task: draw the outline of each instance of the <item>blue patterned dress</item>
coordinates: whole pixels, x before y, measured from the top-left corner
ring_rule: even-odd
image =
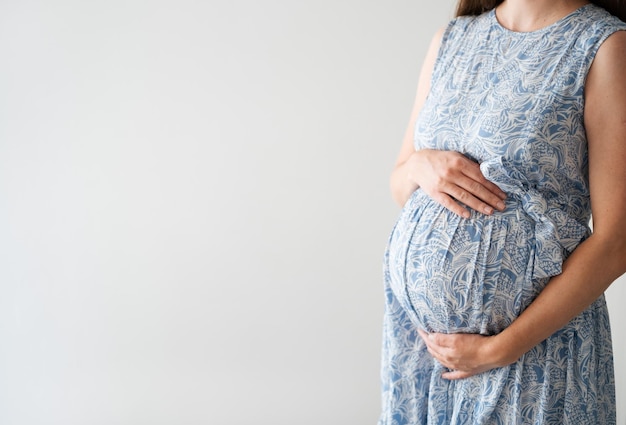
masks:
[[[422,424],[496,424],[615,425],[615,395],[610,328],[604,297],[513,364],[458,381],[442,380],[443,366],[431,357],[417,333],[420,328],[431,332],[496,334],[511,324],[545,286],[551,276],[560,274],[563,261],[589,234],[590,206],[587,145],[583,119],[585,78],[598,48],[613,32],[626,29],[626,25],[590,3],[542,30],[525,33],[512,32],[499,25],[493,10],[476,17],[463,17],[453,20],[446,29],[433,72],[431,90],[415,125],[415,149],[427,148],[458,151],[479,162],[483,174],[508,194],[506,211],[488,216],[472,211],[470,219],[461,218],[441,207],[418,188],[406,203],[390,237],[384,267],[386,303],[383,339],[382,369],[383,405],[379,425]]]

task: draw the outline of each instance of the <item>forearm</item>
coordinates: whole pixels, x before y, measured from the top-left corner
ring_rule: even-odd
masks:
[[[626,138],[626,81],[623,77],[623,70],[626,65],[626,32],[619,31],[608,38],[598,50],[585,83],[585,98],[584,121],[587,138],[589,165],[589,187],[594,227],[594,234],[577,248],[564,264],[562,274],[553,278],[532,304],[505,330],[493,339],[498,347],[513,357],[521,355],[560,329],[597,299],[615,279],[626,272],[626,228],[624,224],[626,205],[626,146],[623,142]]]
[[[560,275],[553,277],[545,288],[526,310],[506,329],[494,338],[494,349],[503,357],[502,364],[509,364],[560,329],[590,305],[609,287],[611,283],[626,271],[626,241],[622,238],[605,238],[592,235],[575,250],[563,265],[563,271]]]

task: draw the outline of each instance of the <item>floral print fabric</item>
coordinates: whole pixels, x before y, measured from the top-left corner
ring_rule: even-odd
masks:
[[[587,146],[583,120],[585,78],[598,48],[613,32],[626,29],[626,25],[590,3],[542,30],[525,33],[511,32],[500,25],[493,10],[477,17],[461,17],[451,21],[445,32],[432,76],[431,90],[415,125],[415,149],[456,150],[479,162],[484,175],[508,193],[506,210],[489,216],[472,211],[469,219],[461,218],[442,207],[419,189],[408,199],[391,234],[385,256],[384,270],[386,303],[383,332],[382,373],[382,413],[378,425],[457,424],[556,424],[560,425],[615,424],[615,400],[609,320],[603,296],[562,329],[508,366],[455,382],[439,377],[444,370],[428,353],[416,329],[450,333],[464,332],[494,335],[506,328],[534,299],[551,277],[560,273],[563,260],[590,234],[588,224],[591,212],[587,176]]]

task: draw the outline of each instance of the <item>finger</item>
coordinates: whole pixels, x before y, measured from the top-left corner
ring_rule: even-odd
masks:
[[[427,350],[433,359],[439,363],[446,368],[451,370],[454,369],[453,365],[446,362],[445,360],[435,348],[427,345]]]
[[[441,376],[445,379],[450,380],[455,380],[464,379],[469,377],[475,375],[474,373],[463,371],[454,370],[452,371],[443,373]]]
[[[478,163],[468,160],[468,162],[464,163],[460,169],[461,172],[472,180],[478,183],[483,190],[485,190],[489,197],[496,202],[501,201],[507,198],[507,194],[498,186],[496,184],[485,178]],[[494,202],[489,203],[495,207]]]
[[[467,205],[476,210],[489,214],[493,208],[500,210],[503,210],[506,206],[503,200],[500,196],[501,190],[493,188],[494,184],[483,178],[479,171],[478,175],[473,175],[469,176],[465,174],[454,183],[462,190],[469,192],[478,201],[471,205],[467,203]],[[481,180],[477,180],[480,176]]]
[[[495,192],[486,185],[487,181],[488,180],[478,181],[468,177],[459,181],[458,185],[471,193],[486,204],[496,209],[501,210],[505,209],[506,206],[503,199],[499,194],[500,192],[498,188]]]
[[[462,185],[451,187],[445,191],[449,194],[449,195],[463,204],[467,206],[476,211],[478,211],[488,215],[492,214],[494,212],[494,208],[475,196],[473,193],[466,189],[466,187],[470,187],[471,183],[463,187],[463,183],[459,183]],[[499,210],[501,205],[496,204]],[[497,202],[502,202],[501,200]],[[483,193],[485,192],[481,191]]]
[[[474,163],[473,162],[472,166],[465,167],[461,170],[465,175],[479,183],[491,193],[495,195],[498,199],[503,200],[507,197],[506,193],[498,186],[496,184],[485,178],[478,164]]]
[[[427,341],[427,346],[428,350],[435,359],[444,366],[450,369],[459,369],[460,365],[459,361],[461,360],[458,355],[457,351],[452,347],[447,345],[447,339],[445,334],[429,334]]]
[[[449,195],[443,192],[440,192],[432,198],[441,205],[452,212],[464,218],[470,218],[470,214],[468,210],[464,208],[460,205]]]
[[[460,334],[455,334],[437,333],[433,332],[428,334],[428,342],[434,347],[443,355],[448,356],[453,353],[457,350],[457,346],[456,342],[460,336],[465,336]]]
[[[427,348],[431,354],[436,354],[436,351],[435,347],[436,347],[430,333],[420,329],[418,329],[418,333],[422,339],[425,343]]]
[[[481,183],[491,192],[497,195],[499,199],[504,200],[507,198],[507,194],[498,186],[492,182],[483,177],[483,181]]]
[[[427,350],[435,360],[445,367],[450,369],[454,369],[458,367],[453,361],[452,359],[447,356],[446,351],[450,349],[440,346],[435,342],[436,336],[435,334],[428,334],[422,332],[421,335],[426,344]]]
[[[430,334],[422,330],[418,330],[419,334],[424,341],[427,349],[431,356],[441,363],[444,364],[440,361],[444,358],[438,346],[436,345],[434,337],[435,334]]]
[[[429,333],[421,329],[418,329],[418,333],[422,339],[426,342],[428,342],[428,339]]]

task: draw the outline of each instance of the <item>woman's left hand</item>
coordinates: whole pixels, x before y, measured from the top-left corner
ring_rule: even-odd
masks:
[[[419,329],[420,335],[426,344],[429,352],[433,357],[450,371],[442,374],[442,378],[453,380],[466,378],[494,368],[501,367],[511,363],[516,360],[507,360],[507,353],[497,347],[497,341],[495,336],[485,336],[477,334],[456,334],[428,333]]]

